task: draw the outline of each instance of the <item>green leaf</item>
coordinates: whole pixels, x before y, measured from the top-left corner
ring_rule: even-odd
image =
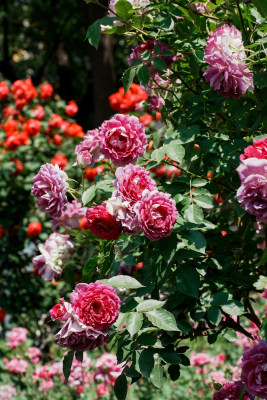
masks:
[[[180,369],[179,365],[170,365],[170,367],[168,369],[169,374],[172,381],[175,381],[179,379],[180,375]]]
[[[181,359],[180,355],[175,352],[176,351],[165,350],[161,352],[160,355],[164,361],[170,364],[179,364],[181,363]]]
[[[199,224],[203,221],[204,217],[204,215],[202,210],[199,206],[195,204],[191,204],[185,211],[184,213],[184,217],[186,221],[194,223]]]
[[[133,82],[133,81],[135,74],[135,69],[131,67],[125,71],[123,76],[122,79],[123,86],[124,90],[124,96],[127,93],[130,87]]]
[[[82,363],[83,361],[83,351],[76,351],[75,354],[75,358]]]
[[[158,70],[163,71],[167,71],[167,66],[165,61],[158,57],[152,59],[152,65]]]
[[[227,340],[231,342],[235,342],[233,341],[237,340],[237,336],[234,330],[229,328],[225,329],[222,333],[222,336]]]
[[[158,243],[159,252],[166,262],[169,264],[173,258],[176,252],[177,246],[177,236],[174,234],[160,240]]]
[[[128,289],[137,289],[143,287],[143,285],[139,283],[136,279],[129,276],[125,276],[121,275],[119,276],[115,276],[107,280],[106,284],[116,287]]]
[[[131,336],[133,336],[141,329],[143,321],[143,314],[138,312],[131,312],[128,316],[126,323],[126,327]]]
[[[187,265],[182,265],[177,269],[175,279],[176,286],[180,292],[181,292],[192,297],[198,298],[199,293],[200,279],[199,275],[195,268],[191,266]]]
[[[185,150],[183,146],[181,145],[179,140],[174,140],[165,146],[163,147],[166,147],[166,154],[168,154],[171,159],[176,162],[181,163],[183,159],[185,154]]]
[[[185,244],[188,249],[204,254],[206,254],[205,249],[206,251],[206,240],[204,236],[201,232],[197,231],[192,231],[192,230],[188,232],[185,232],[182,234],[177,235],[178,239],[179,239]]]
[[[242,303],[236,300],[229,300],[221,306],[222,310],[226,313],[230,315],[237,316],[243,315],[245,311],[243,307]]]
[[[137,77],[141,85],[142,84],[146,88],[149,81],[149,72],[148,68],[144,63],[142,66],[138,67],[137,72]]]
[[[194,202],[201,207],[205,209],[210,209],[214,207],[213,201],[211,197],[204,194],[202,194],[194,197]]]
[[[98,265],[100,273],[100,276],[103,278],[107,272],[112,266],[115,257],[114,248],[114,241],[108,241],[106,242],[105,242],[101,252],[98,257]]]
[[[152,299],[150,300],[145,300],[143,301],[139,304],[138,305],[136,309],[139,312],[143,312],[152,310],[164,307],[165,301],[161,301]]]
[[[162,388],[164,381],[163,373],[163,369],[160,364],[156,364],[158,365],[155,365],[151,373],[150,378],[152,383],[158,388]]]
[[[207,180],[196,178],[198,179],[193,180],[192,182],[192,186],[195,187],[200,187],[205,186],[208,182]]]
[[[99,190],[103,191],[105,193],[106,197],[109,197],[115,189],[111,180],[103,180],[105,181],[101,181],[91,186],[83,193],[82,198],[83,205],[85,205],[89,202],[93,200],[96,195],[96,191]]]
[[[143,349],[141,353],[138,361],[139,365],[140,372],[149,378],[152,371],[154,367],[154,357],[152,351],[151,351],[148,349]]]
[[[124,0],[120,0],[116,2],[115,6],[115,10],[118,15],[121,19],[125,21],[130,18],[131,14],[130,11],[132,10],[132,6],[128,1]]]
[[[97,20],[90,26],[87,32],[87,34],[86,36],[90,44],[96,48],[97,49],[99,45],[101,37],[101,29],[100,22],[101,21]]]
[[[216,307],[212,307],[208,309],[207,313],[207,317],[209,321],[213,324],[217,326],[220,323],[221,319],[222,318],[220,309]]]
[[[155,309],[157,310],[150,311],[146,313],[146,316],[151,323],[155,326],[166,331],[178,331],[178,330],[174,316],[169,312],[163,309]]]
[[[265,72],[259,72],[254,74],[254,84],[258,86],[260,89],[266,87],[267,85],[267,71],[263,71]]]
[[[225,291],[221,291],[213,295],[212,305],[219,306],[227,303],[230,297],[230,293],[229,293]]]
[[[261,335],[266,342],[267,340],[267,319],[265,316],[262,321],[261,330]]]
[[[266,18],[267,16],[267,2],[262,0],[252,0],[252,1],[258,10],[261,15]]]
[[[239,400],[242,400],[243,396],[245,392],[245,385],[244,383],[240,393],[239,398]]]
[[[89,275],[94,269],[96,267],[98,260],[98,256],[95,256],[93,257],[87,261],[83,268],[82,273],[83,276]]]
[[[70,350],[64,357],[63,362],[63,373],[67,384],[70,373],[73,359],[74,355],[74,350]]]
[[[127,393],[128,387],[126,375],[123,373],[116,379],[114,387],[114,392],[118,400],[125,400],[127,396]]]

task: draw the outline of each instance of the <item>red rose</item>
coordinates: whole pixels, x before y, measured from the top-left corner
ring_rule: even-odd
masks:
[[[33,222],[28,225],[27,234],[27,236],[32,238],[34,237],[38,237],[42,230],[42,224],[39,222]]]
[[[53,158],[50,163],[54,165],[58,165],[60,169],[64,170],[65,168],[68,163],[68,161],[65,155],[63,154],[58,154],[57,152]]]
[[[87,221],[87,225],[91,232],[98,236],[99,238],[107,240],[116,240],[119,238],[121,231],[121,227],[117,222],[114,216],[109,213],[104,206],[96,206],[88,209],[86,215]]]
[[[3,322],[6,315],[7,314],[5,310],[1,308],[0,309],[0,322]]]
[[[0,100],[3,101],[7,100],[7,99],[9,95],[9,88],[5,82],[3,81],[1,82],[0,83]]]
[[[78,111],[78,107],[75,101],[73,100],[71,100],[66,107],[65,111],[66,113],[69,117],[73,117]]]
[[[86,216],[83,216],[80,221],[80,229],[84,230],[88,230],[89,228],[87,224],[87,221]]]
[[[46,100],[52,97],[53,93],[53,86],[50,84],[41,84],[40,87],[40,98],[44,100]]]
[[[145,113],[145,114],[139,117],[139,121],[145,126],[149,126],[153,120],[153,116],[151,114],[147,113]]]
[[[28,119],[26,123],[24,124],[23,125],[23,131],[27,133],[27,135],[31,137],[35,136],[40,133],[41,128],[41,124],[39,120],[33,119]]]
[[[3,237],[4,233],[4,229],[0,224],[0,239]]]

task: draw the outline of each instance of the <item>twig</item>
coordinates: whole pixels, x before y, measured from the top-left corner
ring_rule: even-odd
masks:
[[[241,11],[239,3],[239,0],[236,0],[236,3],[240,19],[243,31],[246,38],[246,43],[247,41],[246,45],[249,45],[250,43],[249,38],[247,34],[246,28],[245,27],[244,22]]]

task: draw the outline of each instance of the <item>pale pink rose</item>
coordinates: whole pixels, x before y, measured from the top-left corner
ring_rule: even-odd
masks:
[[[88,167],[92,168],[97,160],[100,158],[99,139],[99,131],[100,130],[97,129],[90,131],[89,130],[83,140],[80,144],[76,146],[75,151],[75,153],[77,157],[77,165],[78,165],[84,168]]]
[[[73,251],[74,246],[73,242],[69,240],[70,236],[54,232],[48,238],[45,243],[38,246],[41,255],[34,257],[32,261],[37,272],[44,280],[51,281],[52,279],[59,280],[61,276],[62,272],[62,267],[64,264],[70,257]]]
[[[60,331],[56,335],[57,342],[61,347],[79,351],[92,350],[96,348],[101,346],[108,341],[109,335],[107,331],[99,331],[95,329],[90,326],[84,324],[77,318],[69,318],[63,325]]]
[[[178,213],[176,207],[176,202],[172,199],[170,194],[165,193],[154,190],[150,193],[149,190],[144,190],[142,200],[140,201],[139,214],[140,225],[146,236],[152,241],[159,240],[170,235],[172,231],[177,218]]]
[[[156,182],[149,176],[149,172],[142,167],[138,165],[130,164],[123,168],[121,167],[117,169],[115,174],[116,178],[114,185],[117,190],[114,194],[114,196],[117,195],[121,196],[124,201],[127,201],[133,204],[141,200],[143,192],[146,188],[150,191],[157,189]]]
[[[41,366],[36,368],[32,376],[32,379],[35,380],[43,379],[48,380],[50,378],[49,373],[49,366],[43,365]]]
[[[100,282],[90,283],[91,284],[81,283],[76,285],[75,290],[71,293],[70,297],[72,304],[73,311],[84,324],[97,330],[104,331],[109,327],[114,324],[118,317],[121,302],[114,288],[110,286],[105,285]]]
[[[144,125],[140,123],[138,117],[120,114],[115,114],[113,118],[103,122],[99,129],[100,145],[100,150],[106,158],[111,159],[116,166],[122,166],[127,164],[136,162],[137,158],[144,154],[147,143],[147,138],[146,138]]]
[[[139,211],[139,202],[135,203],[136,204],[131,205],[131,203],[127,201],[123,201],[122,196],[113,196],[104,203],[107,210],[111,215],[115,217],[116,221],[120,224],[123,232],[128,235],[135,235],[140,232]]]
[[[237,381],[241,378],[240,377],[241,370],[239,366],[234,366],[236,367],[232,367],[232,379],[233,381]]]
[[[54,381],[51,379],[50,379],[46,381],[45,380],[41,382],[41,384],[39,388],[39,391],[42,392],[46,392],[46,391],[54,386]]]
[[[71,202],[66,203],[65,207],[60,216],[60,217],[56,218],[51,221],[52,223],[52,228],[55,229],[60,226],[65,227],[77,228],[80,224],[80,220],[86,213],[86,207],[82,207],[82,204],[80,203],[75,200]]]
[[[224,353],[220,353],[216,355],[214,359],[214,364],[215,366],[222,365],[223,365],[226,359],[226,355]]]
[[[83,353],[83,359],[82,363],[76,359],[76,357],[73,358],[70,374],[68,382],[68,386],[73,387],[77,387],[81,386],[86,387],[90,383],[94,381],[94,379],[92,375],[88,370],[88,368],[92,366],[92,362],[90,358],[88,357],[86,353]],[[63,378],[63,382],[65,382],[64,376]]]
[[[114,385],[115,383],[116,378],[121,374],[123,368],[123,364],[119,364],[117,363],[117,359],[115,355],[110,353],[104,353],[97,359],[96,364],[96,368],[98,369],[96,373],[96,379],[104,379],[104,383],[107,385]]]
[[[26,360],[20,359],[14,357],[6,363],[6,369],[11,372],[14,373],[26,373],[27,367],[28,367],[28,363]]]
[[[38,363],[39,361],[39,356],[42,354],[39,348],[35,347],[30,347],[29,349],[28,347],[28,352],[30,359],[31,363]]]
[[[8,384],[6,385],[1,385],[0,388],[0,400],[8,400],[13,399],[16,395],[16,389],[12,386]]]
[[[211,381],[212,385],[214,382],[218,382],[222,384],[225,384],[227,381],[224,375],[223,371],[214,371],[209,374],[209,378],[206,382],[206,384],[209,384]]]
[[[253,347],[254,346],[256,341],[261,339],[261,337],[256,333],[255,328],[246,328],[247,331],[252,334],[253,338],[253,340],[248,338],[248,337],[243,334],[239,332],[236,332],[237,336],[237,339],[234,343],[239,346],[244,348],[244,350],[246,350]]]
[[[18,327],[14,328],[12,328],[10,332],[7,335],[9,341],[5,344],[10,347],[13,349],[19,346],[20,343],[25,342],[27,341],[27,337],[28,331],[26,328]]]
[[[213,362],[213,358],[209,355],[207,353],[201,352],[203,353],[198,353],[191,356],[190,360],[190,364],[194,366],[200,366],[208,364],[212,362]]]

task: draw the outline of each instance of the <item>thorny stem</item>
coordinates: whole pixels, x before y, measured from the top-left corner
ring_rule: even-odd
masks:
[[[246,28],[245,27],[244,22],[241,11],[239,3],[239,0],[236,0],[236,3],[239,15],[240,20],[244,34],[246,38],[246,43],[247,41],[246,45],[249,45],[250,43],[249,38],[247,34]]]

